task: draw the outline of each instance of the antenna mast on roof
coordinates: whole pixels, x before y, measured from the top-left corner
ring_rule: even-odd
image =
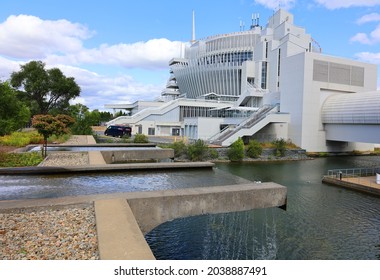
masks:
[[[251,29],[255,28],[253,27],[258,27],[259,25],[259,13],[255,14],[257,13],[253,14],[252,15],[252,22]]]
[[[195,13],[193,9],[192,14],[192,36],[191,43],[195,43],[196,39],[195,38]]]

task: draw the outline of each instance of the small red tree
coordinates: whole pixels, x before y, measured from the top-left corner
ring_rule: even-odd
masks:
[[[55,135],[61,135],[69,132],[68,125],[74,123],[74,119],[69,116],[65,115],[57,115],[56,117],[46,114],[48,115],[35,115],[32,120],[32,127],[36,128],[39,133],[44,136],[44,141],[42,153],[42,157],[46,157],[47,153],[47,141],[50,136]]]

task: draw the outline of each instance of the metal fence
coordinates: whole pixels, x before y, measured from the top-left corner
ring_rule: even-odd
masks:
[[[371,187],[380,188],[380,184],[378,184],[377,181],[380,183],[380,167],[375,167],[371,168],[360,168],[342,169],[338,169],[328,170],[326,177],[328,177],[336,179],[343,180],[362,185],[370,186]],[[372,176],[376,176],[375,180],[365,177],[370,177]]]

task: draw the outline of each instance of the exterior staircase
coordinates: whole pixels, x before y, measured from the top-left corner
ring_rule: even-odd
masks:
[[[277,105],[266,105],[261,107],[258,111],[253,114],[240,124],[236,126],[229,126],[224,129],[209,139],[210,144],[218,145],[223,146],[229,146],[240,137],[247,136],[252,136],[268,124],[272,122],[289,122],[289,114],[278,113],[278,109]]]

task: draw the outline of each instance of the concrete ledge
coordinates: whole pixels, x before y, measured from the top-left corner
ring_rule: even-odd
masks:
[[[281,185],[270,182],[257,184],[256,183],[200,188],[189,188],[168,190],[149,192],[140,192],[132,193],[128,196],[127,200],[139,224],[144,235],[160,224],[179,218],[184,217],[200,215],[245,211],[260,208],[281,207],[287,204],[287,188]]]
[[[135,150],[130,150],[106,151],[100,151],[106,163],[111,164],[115,162],[118,163],[133,161],[143,161],[163,159],[174,159],[174,149],[141,149]]]
[[[110,200],[95,201],[95,210],[100,259],[104,260],[154,260],[155,258],[141,231],[129,206],[125,199],[114,199]]]
[[[91,143],[85,144],[87,143],[81,144],[72,143],[74,144],[65,143],[67,144],[48,144],[48,147],[97,147],[113,147],[111,148],[118,147],[122,147],[126,148],[133,147],[154,147],[158,146],[154,143]]]
[[[15,201],[0,201],[0,209],[5,210],[15,208],[21,208],[66,205],[94,202],[99,246],[100,258],[104,260],[126,260],[155,259],[144,237],[144,234],[160,224],[177,218],[198,215],[245,211],[257,208],[278,207],[286,205],[287,197],[287,188],[276,183],[246,184],[224,186],[195,188],[177,189],[157,191],[122,193],[56,198],[52,199],[35,199]]]
[[[106,164],[106,161],[105,161],[103,156],[101,152],[99,151],[89,151],[88,154],[89,161],[89,165],[102,165]]]
[[[358,184],[338,179],[325,176],[324,176],[322,180],[322,182],[328,184],[336,186],[344,187],[345,188],[362,192],[373,195],[380,196],[380,189],[372,188],[371,187]]]
[[[101,164],[97,165],[77,166],[53,167],[43,166],[24,167],[4,168],[0,168],[0,175],[42,175],[55,174],[72,173],[76,173],[109,172],[130,171],[137,170],[151,170],[180,169],[203,168],[210,168],[214,167],[214,164],[210,162],[174,162],[170,163],[141,163],[119,164]]]

